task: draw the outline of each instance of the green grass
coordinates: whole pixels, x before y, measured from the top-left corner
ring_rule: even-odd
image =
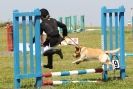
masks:
[[[107,82],[91,83],[85,83],[69,84],[54,86],[46,86],[42,88],[47,89],[132,89],[133,85],[133,64],[132,66],[133,61],[133,57],[126,57],[126,68],[127,76],[125,80],[115,79],[114,78],[114,72],[109,72],[109,79]],[[101,64],[97,61],[90,61],[84,62],[78,65],[72,64],[73,59],[72,55],[74,51],[74,47],[72,46],[61,46],[62,50],[64,54],[64,59],[60,59],[57,55],[54,55],[54,68],[51,70],[42,68],[42,70],[44,73],[50,71],[56,71],[73,70],[79,69],[96,68],[101,66]],[[5,54],[9,54],[5,56],[1,55],[0,56],[0,89],[13,89],[14,84],[13,81],[13,57],[11,54],[7,53]],[[78,37],[80,45],[82,45],[88,47],[97,48],[101,48],[101,35],[100,37],[101,32],[99,31],[87,31],[89,32],[73,33],[68,35],[71,37]],[[102,79],[102,78],[101,74],[86,74],[84,75],[77,75],[62,77],[53,77],[52,80],[87,80]],[[126,43],[125,41],[126,47],[126,51],[132,51],[133,53],[133,40],[131,37],[131,32],[129,31],[125,31],[125,35]],[[22,80],[21,88],[24,89],[33,89],[33,88],[35,81],[34,79],[26,79]],[[3,45],[6,45],[6,41],[2,40],[3,42],[4,43],[0,43],[0,50],[2,53],[4,49],[1,47],[4,46],[5,48],[6,51],[6,47]],[[42,56],[42,61],[45,65],[47,62],[47,58]],[[115,76],[119,76],[119,71],[116,71]],[[4,39],[2,35],[0,35],[0,40],[3,39]]]

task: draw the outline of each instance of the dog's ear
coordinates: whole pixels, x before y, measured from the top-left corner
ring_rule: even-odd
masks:
[[[79,51],[80,53],[81,47],[77,46],[76,46],[75,47],[76,51]]]
[[[75,47],[76,50],[80,49],[80,47],[76,46]]]

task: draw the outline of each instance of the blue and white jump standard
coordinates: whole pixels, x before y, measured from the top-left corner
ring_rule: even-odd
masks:
[[[126,76],[125,69],[125,54],[124,39],[124,14],[125,10],[124,6],[122,6],[117,9],[108,9],[105,7],[104,6],[101,10],[101,25],[102,33],[101,37],[102,43],[102,49],[105,50],[113,50],[111,49],[115,48],[113,49],[120,48],[120,59],[119,57],[120,61],[119,59],[120,67],[120,77],[121,79],[125,79],[125,74]],[[104,74],[105,78],[107,78],[107,72],[106,70]],[[115,26],[113,28],[113,20],[115,20],[114,22]],[[109,34],[109,37],[107,36],[107,32],[111,32]],[[113,30],[115,30],[115,33],[112,33]],[[113,42],[113,39],[115,36],[115,40]],[[107,44],[110,43],[108,48]],[[113,34],[115,34],[115,35],[113,38]],[[113,17],[114,15],[114,19]],[[108,23],[110,24],[107,24]]]

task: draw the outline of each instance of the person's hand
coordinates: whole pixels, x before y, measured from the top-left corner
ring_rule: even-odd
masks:
[[[43,47],[43,43],[41,43],[41,47]]]
[[[67,36],[63,36],[63,40],[65,40],[65,37]]]

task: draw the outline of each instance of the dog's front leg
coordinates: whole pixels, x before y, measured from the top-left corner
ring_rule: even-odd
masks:
[[[72,62],[74,64],[79,64],[81,61],[80,57],[79,59]]]
[[[72,62],[74,65],[76,63],[77,64],[81,63],[80,62],[84,60],[84,56],[81,56],[80,58]]]

